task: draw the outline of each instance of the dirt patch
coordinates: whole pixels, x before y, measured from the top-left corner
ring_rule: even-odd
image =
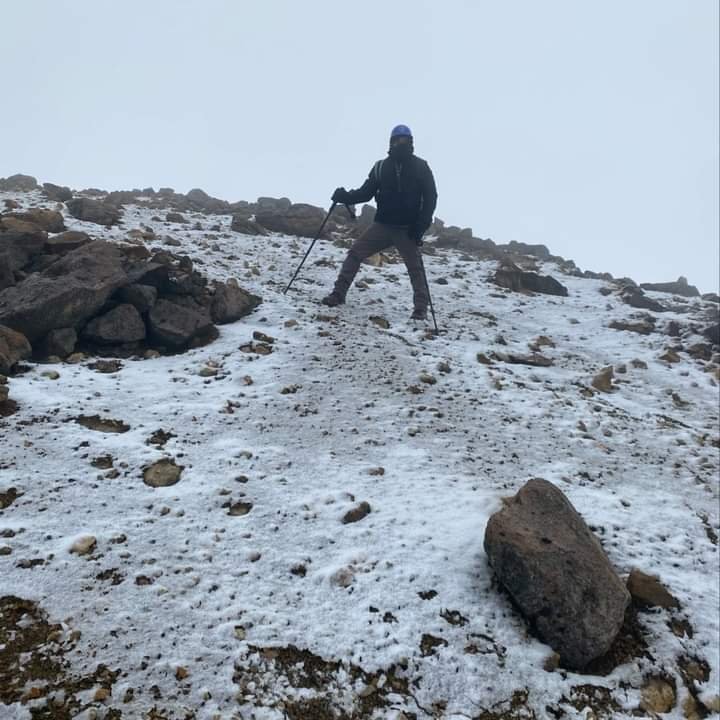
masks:
[[[2,596],[0,600],[0,703],[7,705],[18,703],[27,705],[33,720],[70,720],[95,703],[83,703],[76,697],[79,692],[93,688],[103,688],[111,694],[112,687],[120,671],[114,672],[100,664],[92,674],[81,677],[71,676],[65,655],[75,646],[70,636],[66,636],[60,624],[51,623],[40,607],[34,602],[13,596]],[[108,720],[117,720],[123,716],[119,710],[110,710],[105,716]]]
[[[434,655],[437,647],[449,645],[445,639],[433,636],[429,634],[423,634],[420,644],[421,655],[425,657],[427,656]]]
[[[157,446],[163,448],[166,443],[172,438],[177,437],[174,433],[161,429],[157,429],[146,441],[146,444],[152,444]]]
[[[233,680],[239,687],[238,697],[241,702],[256,707],[269,707],[281,709],[289,720],[359,720],[370,717],[378,710],[390,707],[390,695],[393,695],[393,706],[397,706],[399,696],[416,705],[406,676],[407,666],[397,665],[371,673],[355,665],[339,660],[327,660],[306,650],[290,645],[286,647],[268,648],[249,646],[247,653],[236,666]],[[412,713],[404,712],[409,719],[416,716]],[[358,689],[348,693],[348,687]]]
[[[502,701],[495,704],[489,708],[481,710],[480,714],[473,716],[473,720],[536,720],[537,716],[533,710],[527,706],[527,702],[529,694],[528,689],[522,689],[514,692],[512,696],[509,700]]]
[[[563,696],[560,701],[570,705],[580,712],[589,707],[598,719],[606,718],[611,719],[615,717],[617,712],[621,709],[618,703],[613,699],[611,690],[605,687],[586,684],[572,687],[569,698]]]
[[[102,418],[97,415],[92,416],[78,416],[74,421],[90,430],[109,433],[123,433],[129,431],[130,427],[122,421],[108,418]]]

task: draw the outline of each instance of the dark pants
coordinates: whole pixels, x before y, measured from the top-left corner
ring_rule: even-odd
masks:
[[[428,297],[422,270],[420,250],[415,241],[408,236],[407,228],[374,223],[353,243],[347,255],[335,284],[334,292],[344,297],[352,283],[362,261],[368,257],[381,251],[393,245],[397,248],[405,264],[413,289],[413,299],[415,309],[426,310],[428,305]]]

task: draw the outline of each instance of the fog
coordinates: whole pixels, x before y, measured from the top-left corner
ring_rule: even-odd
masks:
[[[269,195],[326,206],[335,186],[359,187],[375,160],[385,155],[390,127],[402,122],[413,129],[417,154],[429,161],[440,191],[437,215],[449,223],[471,227],[476,237],[541,244],[589,269],[650,282],[674,280],[682,273],[703,292],[719,290],[718,3],[714,0],[648,0],[618,1],[537,0],[364,3],[204,0],[107,3],[27,0],[3,4],[0,61],[3,73],[0,121],[0,177],[20,172],[76,188],[120,189],[169,186],[183,192],[195,187],[231,201]]]

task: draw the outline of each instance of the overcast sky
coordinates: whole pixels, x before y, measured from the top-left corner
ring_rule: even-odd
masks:
[[[672,280],[682,273],[703,291],[719,290],[718,0],[486,0],[400,1],[264,0],[122,0],[27,0],[2,3],[0,150],[0,177],[21,172],[71,187],[117,189],[170,186],[183,193],[196,186],[229,201],[269,195],[326,206],[335,186],[358,187],[375,160],[385,155],[390,127],[401,122],[413,129],[417,154],[429,161],[440,189],[437,215],[448,223],[471,227],[478,237],[543,244],[587,269],[629,276],[639,282]]]

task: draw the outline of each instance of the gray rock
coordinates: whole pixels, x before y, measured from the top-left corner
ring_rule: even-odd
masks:
[[[20,174],[16,174],[5,178],[0,178],[0,191],[8,191],[13,192],[18,191],[23,192],[36,190],[39,187],[36,178],[26,175]]]
[[[657,576],[647,574],[636,568],[633,567],[627,581],[627,589],[635,601],[642,605],[651,607],[674,608],[681,606],[679,601],[670,593]]]
[[[266,230],[256,222],[240,215],[234,215],[232,219],[231,226],[232,231],[250,235],[261,235],[263,236],[268,234]]]
[[[193,208],[208,213],[226,213],[230,211],[230,204],[226,201],[215,198],[209,195],[199,188],[194,188],[187,193],[185,197]]]
[[[86,232],[69,230],[58,234],[48,239],[45,244],[44,251],[50,254],[62,254],[78,248],[91,242],[90,236]]]
[[[9,257],[5,253],[0,253],[0,291],[15,284],[14,272],[11,267]]]
[[[73,352],[77,341],[77,334],[74,328],[59,328],[50,331],[44,339],[41,345],[42,355],[46,357],[54,356],[65,358]]]
[[[175,212],[168,212],[166,215],[166,221],[174,223],[187,224],[187,220],[181,213]]]
[[[45,231],[51,233],[59,233],[65,231],[65,227],[63,215],[57,211],[40,208],[33,208],[21,213],[14,213],[9,216],[22,221],[33,223]]]
[[[200,308],[196,309],[182,305],[178,302],[160,298],[148,315],[148,325],[152,338],[158,343],[175,348],[180,348],[186,346],[196,337],[212,330],[213,326],[210,317],[202,312]]]
[[[285,197],[281,198],[263,197],[259,197],[257,200],[258,209],[264,212],[275,212],[282,213],[288,211],[292,204],[291,201]]]
[[[11,369],[17,362],[30,356],[32,351],[31,345],[28,340],[23,334],[3,325],[0,325],[0,374],[5,375],[9,373]]]
[[[73,195],[72,191],[67,186],[60,186],[47,182],[43,184],[43,193],[49,200],[63,202],[72,199]]]
[[[35,224],[9,216],[1,216],[0,221],[0,262],[11,271],[19,270],[29,263],[31,259],[41,253],[47,240],[47,233]]]
[[[216,281],[213,284],[214,293],[211,308],[211,316],[214,322],[220,324],[233,322],[248,314],[262,302],[260,297],[254,295],[240,288],[236,279],[231,279],[224,283]]]
[[[145,325],[137,309],[132,304],[121,304],[108,312],[91,320],[82,331],[82,336],[92,342],[112,345],[137,342],[144,339],[146,334]]]
[[[283,211],[259,209],[255,216],[258,223],[265,228],[273,232],[309,237],[315,237],[325,217],[325,212],[320,208],[306,204],[294,204]]]
[[[720,345],[720,324],[716,323],[715,324],[707,327],[701,333],[714,345]]]
[[[629,593],[611,565],[599,542],[562,492],[546,480],[532,479],[514,496],[506,501],[505,507],[491,517],[486,528],[484,545],[489,561],[502,585],[506,588],[524,616],[536,630],[541,638],[558,652],[565,667],[580,669],[608,651],[621,627],[630,599]]]
[[[606,393],[612,392],[613,388],[612,382],[614,377],[614,370],[613,366],[607,366],[594,376],[591,384],[598,391]]]
[[[75,198],[65,203],[71,215],[77,219],[106,226],[110,226],[118,223],[121,217],[121,211],[115,206],[102,201],[85,198]]]
[[[178,466],[173,459],[164,458],[143,469],[143,479],[145,484],[151,487],[167,487],[176,484],[180,479],[184,466]]]
[[[622,320],[614,320],[609,324],[609,328],[623,331],[627,331],[645,335],[655,332],[655,324],[646,318],[637,322],[630,322]]]
[[[513,291],[526,291],[559,296],[568,296],[567,288],[550,276],[542,276],[533,272],[524,271],[512,263],[505,262],[498,268],[492,281],[496,284]]]
[[[545,245],[539,244],[529,244],[518,242],[513,240],[506,245],[498,246],[502,249],[506,249],[510,252],[515,254],[528,255],[536,257],[542,260],[549,260],[551,256],[549,249]]]
[[[150,285],[135,283],[120,289],[117,295],[123,302],[131,304],[141,313],[146,313],[150,311],[155,304],[157,299],[157,289]]]
[[[640,288],[635,286],[627,285],[621,289],[620,296],[621,300],[632,307],[649,310],[655,312],[665,312],[667,309],[660,303],[646,296]]]
[[[68,253],[54,263],[45,272],[31,275],[20,284],[0,292],[0,322],[23,333],[32,342],[44,337],[53,329],[72,327],[78,328],[96,314],[115,290],[127,283],[127,277],[123,268],[123,254],[113,245],[100,241],[96,241]]]
[[[689,285],[686,277],[680,276],[677,281],[673,282],[659,283],[641,283],[640,287],[645,290],[673,294],[685,297],[699,297],[700,293],[696,286]]]

